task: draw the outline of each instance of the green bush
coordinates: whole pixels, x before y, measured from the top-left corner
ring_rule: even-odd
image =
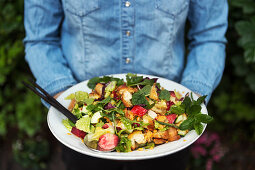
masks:
[[[49,148],[46,139],[42,138],[40,143],[35,141],[35,135],[40,136],[42,124],[46,122],[46,109],[41,104],[40,99],[25,88],[20,81],[25,80],[32,76],[24,59],[24,49],[22,41],[24,37],[23,16],[23,0],[9,1],[11,0],[1,0],[0,3],[1,8],[0,15],[0,82],[0,126],[0,141],[7,141],[6,136],[14,136],[13,139],[8,139],[8,141],[12,140],[14,146],[16,139],[19,139],[24,145],[24,149],[23,154],[17,152],[17,148],[13,147],[14,151],[13,154],[16,160],[24,163],[20,164],[30,169],[41,169],[46,167],[46,159],[43,159],[46,153],[48,157]],[[32,153],[36,153],[36,149],[40,150],[43,146],[44,154],[34,154],[33,159],[29,158]],[[15,135],[7,134],[14,132]],[[23,159],[26,159],[25,164]]]
[[[232,134],[233,140],[241,139],[251,141],[255,141],[255,127],[254,123],[255,119],[255,104],[254,100],[255,88],[255,20],[255,2],[252,0],[229,0],[230,7],[229,18],[229,26],[227,34],[228,41],[226,66],[223,78],[220,85],[215,92],[209,105],[209,111],[215,115],[215,122],[210,126],[212,130],[217,130],[223,132],[231,132],[228,134]]]

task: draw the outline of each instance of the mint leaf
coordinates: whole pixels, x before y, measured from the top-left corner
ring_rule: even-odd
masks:
[[[179,115],[185,113],[185,108],[181,105],[178,106],[175,105],[171,106],[171,107],[169,111],[171,113],[178,114]]]
[[[149,102],[146,100],[145,95],[141,94],[138,92],[137,92],[133,94],[132,97],[131,101],[133,105],[136,105],[145,104],[146,106],[149,105]]]
[[[150,94],[151,88],[151,86],[149,85],[147,85],[140,90],[137,92],[139,93],[146,96]]]
[[[201,96],[197,99],[198,100],[194,102],[195,104],[200,105],[204,102],[206,97],[208,96],[206,94],[205,96]]]
[[[190,117],[187,117],[189,118],[185,120],[180,124],[179,129],[182,130],[188,130],[193,129],[194,123],[194,121],[195,123],[194,118]]]
[[[148,85],[152,86],[154,84],[154,80],[152,79],[144,79],[144,81],[140,82],[139,85]]]
[[[200,123],[196,123],[195,125],[194,123],[194,128],[197,134],[199,135],[203,132],[203,128],[204,128],[202,124]]]
[[[96,84],[100,82],[100,78],[98,77],[93,77],[95,78],[91,78],[88,82],[87,86],[91,89],[94,89],[96,85]]]
[[[159,94],[159,98],[162,100],[170,101],[170,92],[169,91],[164,89],[165,90],[161,90]]]
[[[199,113],[200,113],[201,109],[201,106],[199,105],[192,105],[191,107],[186,110],[188,111],[186,111],[188,115],[195,115]]]
[[[131,86],[136,85],[143,80],[143,76],[137,76],[136,74],[128,73],[126,76],[127,86]]]
[[[205,123],[209,123],[214,119],[210,116],[205,114],[197,114],[195,117],[196,122],[198,122],[201,123],[199,122]]]
[[[97,103],[99,103],[106,104],[110,102],[111,101],[111,97],[109,96],[103,100]]]
[[[110,81],[115,81],[117,82],[117,86],[124,84],[124,80],[123,79],[106,76],[102,76],[104,77],[99,78],[101,77],[95,77],[90,79],[88,82],[87,86],[92,89],[94,89],[97,83],[108,83]]]
[[[192,102],[189,96],[186,96],[183,101],[182,104],[185,108],[189,108]]]

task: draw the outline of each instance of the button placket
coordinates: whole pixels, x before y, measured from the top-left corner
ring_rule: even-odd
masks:
[[[135,3],[134,0],[122,0],[121,19],[122,40],[122,64],[121,62],[122,67],[122,71],[128,72],[132,71],[133,67],[133,62],[132,62],[134,54],[134,49],[135,44],[134,41],[134,37],[132,33],[134,32],[135,14],[134,3]]]

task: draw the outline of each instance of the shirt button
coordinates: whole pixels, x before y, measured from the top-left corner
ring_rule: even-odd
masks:
[[[131,62],[130,58],[126,58],[126,61],[125,59],[126,64],[129,64]]]
[[[126,7],[130,7],[131,3],[128,1],[126,1],[125,4]]]
[[[130,31],[126,31],[126,36],[130,36],[131,32]]]

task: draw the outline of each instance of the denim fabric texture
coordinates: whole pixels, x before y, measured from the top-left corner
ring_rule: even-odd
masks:
[[[166,78],[180,83],[197,93],[201,95],[208,95],[206,101],[208,102],[213,91],[219,83],[223,73],[225,61],[225,34],[227,27],[227,23],[228,7],[227,0],[184,0],[25,0],[25,24],[26,36],[24,40],[26,56],[26,60],[30,67],[39,84],[52,95],[64,90],[73,85],[81,81],[89,79],[95,76],[99,76],[117,73],[141,73],[154,75]],[[185,26],[188,20],[190,23],[190,29],[187,36],[190,41],[188,48],[187,56],[186,56],[184,40],[185,32]]]

